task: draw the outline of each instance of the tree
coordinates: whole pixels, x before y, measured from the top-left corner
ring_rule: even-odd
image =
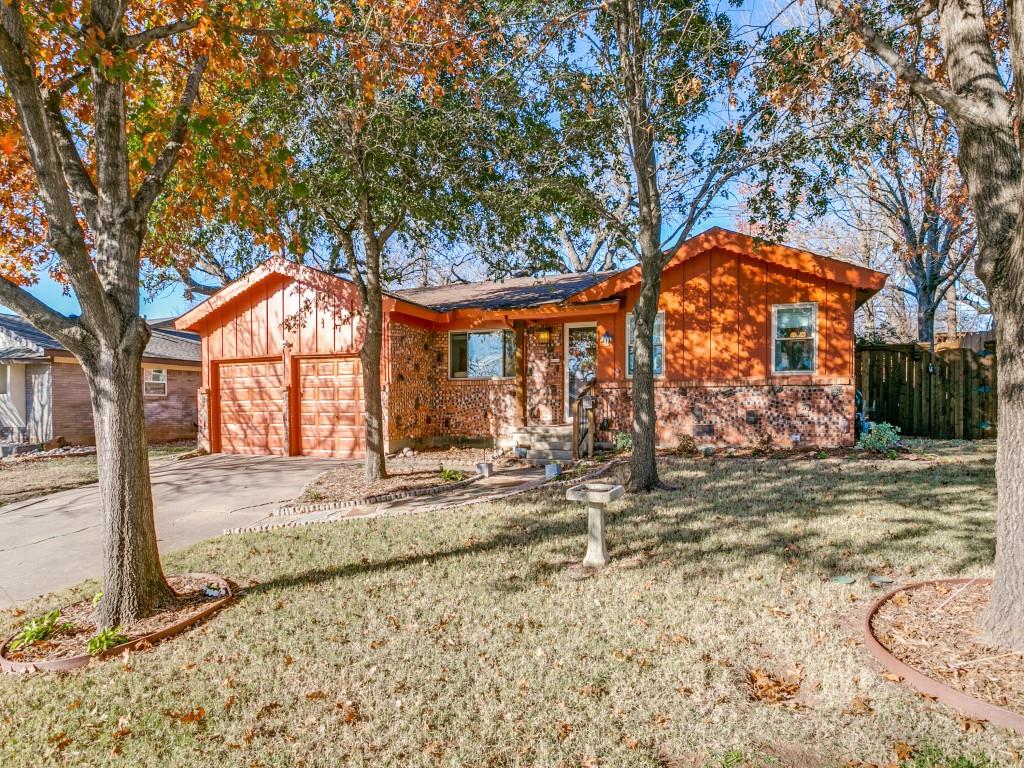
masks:
[[[884,227],[905,284],[899,286],[913,300],[916,307],[916,331],[919,342],[934,342],[936,316],[941,305],[972,265],[976,243],[975,228],[966,187],[956,165],[956,137],[952,124],[940,109],[922,103],[915,97],[889,90],[872,93],[872,101],[880,104],[875,122],[877,135],[866,155],[855,160],[852,183],[839,187],[849,194],[863,197],[884,219]]]
[[[688,0],[612,0],[597,6],[573,3],[558,5],[552,25],[560,30],[554,45],[544,41],[536,70],[537,92],[552,103],[552,124],[559,126],[560,144],[590,182],[565,192],[639,262],[643,271],[639,296],[634,308],[635,360],[632,382],[632,438],[631,490],[648,490],[659,484],[655,455],[653,340],[662,270],[675,251],[744,179],[754,188],[750,203],[753,213],[768,222],[771,235],[803,199],[817,199],[825,186],[802,161],[820,148],[818,138],[836,133],[836,123],[810,110],[809,87],[831,78],[836,86],[830,93],[836,96],[850,80],[839,65],[825,72],[814,64],[814,36],[793,28],[776,33],[766,26],[738,28],[714,3]],[[609,195],[608,178],[622,179],[622,190]]]
[[[211,213],[214,201],[226,201],[236,221],[259,221],[259,211],[244,189],[233,184],[236,173],[257,179],[264,189],[278,184],[287,159],[279,140],[236,123],[228,95],[287,71],[298,47],[311,39],[331,41],[362,68],[371,84],[424,60],[405,10],[389,2],[363,2],[383,19],[397,22],[372,38],[311,0],[234,4],[196,0],[172,4],[107,0],[42,4],[10,0],[0,5],[0,68],[4,88],[0,95],[0,177],[3,181],[0,235],[0,301],[61,342],[80,361],[89,385],[97,440],[103,538],[103,595],[96,612],[100,626],[128,625],[171,597],[161,569],[155,533],[143,417],[141,358],[151,332],[139,312],[140,264],[143,258],[166,258],[159,249],[171,245],[167,227]],[[66,284],[81,306],[81,316],[66,317],[37,300],[23,288],[46,269]]]
[[[986,287],[994,319],[1000,370],[998,389],[1000,420],[997,460],[997,537],[995,575],[990,604],[981,621],[992,640],[1018,651],[1024,650],[1024,348],[1024,230],[1021,203],[1024,157],[1019,129],[1024,102],[1019,87],[1024,75],[1024,11],[1014,3],[971,0],[898,5],[895,11],[907,13],[900,18],[871,3],[854,7],[840,0],[821,0],[821,5],[832,13],[870,54],[921,99],[943,109],[957,129],[957,158],[973,204],[978,233],[976,272]]]

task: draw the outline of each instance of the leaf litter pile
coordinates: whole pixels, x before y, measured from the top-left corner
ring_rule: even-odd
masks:
[[[983,701],[1024,714],[1024,655],[1011,652],[1004,648],[987,644],[981,636],[979,618],[989,602],[991,587],[988,582],[969,582],[963,585],[936,584],[898,593],[882,605],[872,621],[873,633],[887,650],[906,664],[951,687]]]
[[[94,621],[95,607],[92,599],[86,599],[61,609],[58,621],[52,634],[48,637],[5,654],[9,660],[26,663],[59,660],[87,654],[89,640],[98,632]],[[155,613],[128,627],[119,628],[130,641],[155,633],[200,611],[205,604],[221,598],[209,596],[204,592],[207,582],[190,576],[179,575],[167,577],[167,581],[175,594],[174,598]]]

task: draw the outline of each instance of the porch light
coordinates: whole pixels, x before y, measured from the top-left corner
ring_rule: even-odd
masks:
[[[541,327],[535,332],[535,337],[539,344],[548,344],[551,339],[551,329],[548,327]]]
[[[600,341],[603,346],[608,346],[612,345],[613,341],[613,337],[611,333],[606,331],[600,336]]]

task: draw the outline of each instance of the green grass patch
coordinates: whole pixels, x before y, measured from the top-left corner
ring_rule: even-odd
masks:
[[[916,750],[901,768],[990,768],[1008,765],[1023,739],[994,728],[964,730],[953,713],[876,674],[859,639],[862,613],[874,596],[867,574],[884,573],[896,579],[989,574],[994,550],[993,445],[929,445],[929,458],[914,461],[852,458],[665,459],[662,478],[677,489],[626,498],[609,508],[610,568],[590,576],[577,567],[585,549],[585,512],[554,488],[499,503],[427,515],[354,521],[211,540],[167,557],[168,572],[212,570],[258,581],[235,605],[202,626],[144,654],[60,677],[0,678],[0,765],[433,766],[841,766],[848,761],[893,765],[895,744]],[[752,697],[748,674],[755,668],[800,685],[796,695],[773,705]],[[30,616],[95,592],[95,583],[26,606]],[[10,633],[24,621],[4,613],[0,628]],[[831,582],[836,573],[856,576],[852,586]]]

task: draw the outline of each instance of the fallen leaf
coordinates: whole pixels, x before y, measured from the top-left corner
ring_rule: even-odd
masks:
[[[904,678],[897,674],[889,672],[882,673],[882,677],[887,680],[893,682],[902,682]]]
[[[305,696],[306,699],[311,701],[324,699],[328,696],[324,691],[318,690],[308,692]]]
[[[559,721],[556,725],[556,732],[560,742],[565,740],[572,734],[572,726],[570,723],[563,721]]]
[[[752,699],[766,703],[779,703],[793,699],[799,691],[802,679],[785,679],[775,676],[761,668],[756,668],[748,672],[747,679],[749,691]]]
[[[182,712],[171,710],[164,710],[164,715],[170,718],[178,721],[183,724],[197,723],[201,721],[205,718],[205,710],[202,706],[193,710]]]
[[[894,752],[897,760],[902,762],[911,758],[915,753],[915,749],[906,742],[901,741],[894,745]]]
[[[871,715],[874,711],[870,703],[870,699],[864,696],[858,695],[851,702],[848,707],[843,710],[843,714],[855,716]]]
[[[960,726],[965,732],[979,732],[984,730],[984,721],[961,715],[957,715],[957,719]]]

